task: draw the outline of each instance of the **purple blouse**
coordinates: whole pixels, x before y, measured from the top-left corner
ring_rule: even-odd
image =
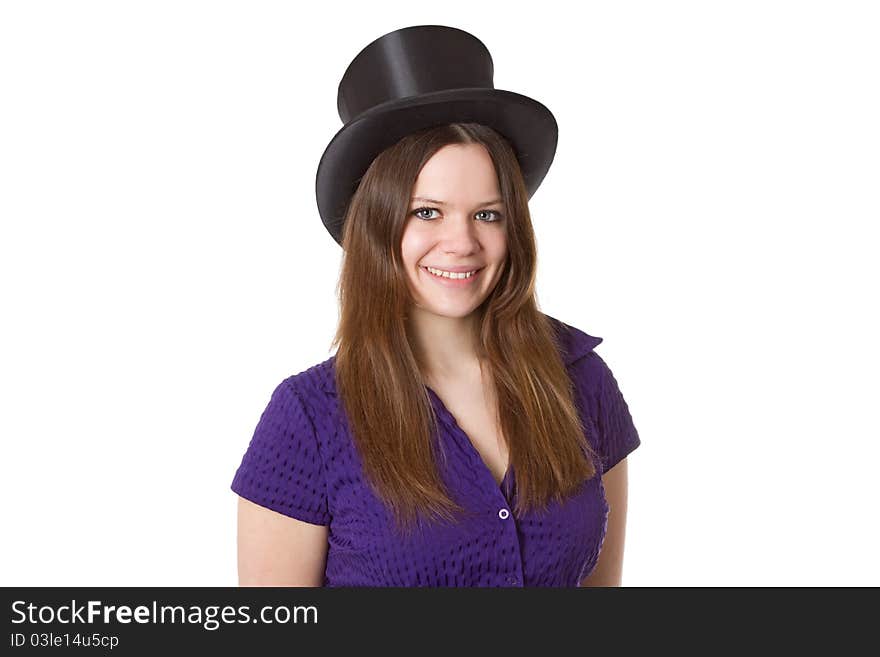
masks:
[[[406,540],[394,532],[393,516],[365,483],[360,456],[355,447],[335,389],[333,357],[281,382],[275,389],[232,481],[231,489],[240,496],[271,510],[310,523],[329,526],[324,586],[576,587],[595,567],[606,532],[609,509],[601,477],[594,476],[562,504],[553,500],[546,510],[514,515],[516,495],[515,474],[510,466],[500,486],[470,440],[434,391],[426,386],[438,418],[439,434],[449,459],[437,463],[455,501],[478,514],[454,526],[444,522],[422,525]],[[608,366],[593,348],[603,341],[548,316],[557,332],[564,362],[575,385],[577,406],[592,446],[601,456],[598,470],[603,474],[641,444],[628,407]]]

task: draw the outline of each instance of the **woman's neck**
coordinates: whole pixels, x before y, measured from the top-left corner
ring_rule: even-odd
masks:
[[[478,356],[479,334],[479,316],[476,311],[465,317],[448,317],[428,312],[415,307],[410,313],[408,328],[414,351],[423,375],[430,380],[450,380],[462,377],[470,377],[480,370],[480,360]]]

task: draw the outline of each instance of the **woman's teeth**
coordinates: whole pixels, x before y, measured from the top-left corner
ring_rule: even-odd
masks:
[[[477,270],[469,272],[454,273],[428,267],[424,267],[432,274],[446,278],[457,279],[462,279],[471,277]]]

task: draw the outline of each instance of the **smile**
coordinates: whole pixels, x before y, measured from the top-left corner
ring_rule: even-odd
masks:
[[[456,279],[468,278],[476,273],[478,270],[476,269],[469,272],[450,272],[445,270],[428,267],[425,267],[426,270],[435,275]]]
[[[432,279],[441,284],[449,286],[458,287],[468,286],[476,280],[480,275],[484,268],[479,268],[469,272],[449,272],[442,270],[420,266],[420,268],[428,273]]]

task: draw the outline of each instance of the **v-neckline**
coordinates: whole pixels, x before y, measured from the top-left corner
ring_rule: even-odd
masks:
[[[437,403],[443,416],[447,419],[450,424],[464,439],[472,455],[475,459],[482,467],[499,490],[503,491],[508,481],[512,475],[512,463],[508,452],[508,461],[504,474],[500,483],[495,480],[495,476],[489,467],[485,462],[468,435],[461,427],[454,416],[436,392],[429,385],[424,384],[427,390]]]

